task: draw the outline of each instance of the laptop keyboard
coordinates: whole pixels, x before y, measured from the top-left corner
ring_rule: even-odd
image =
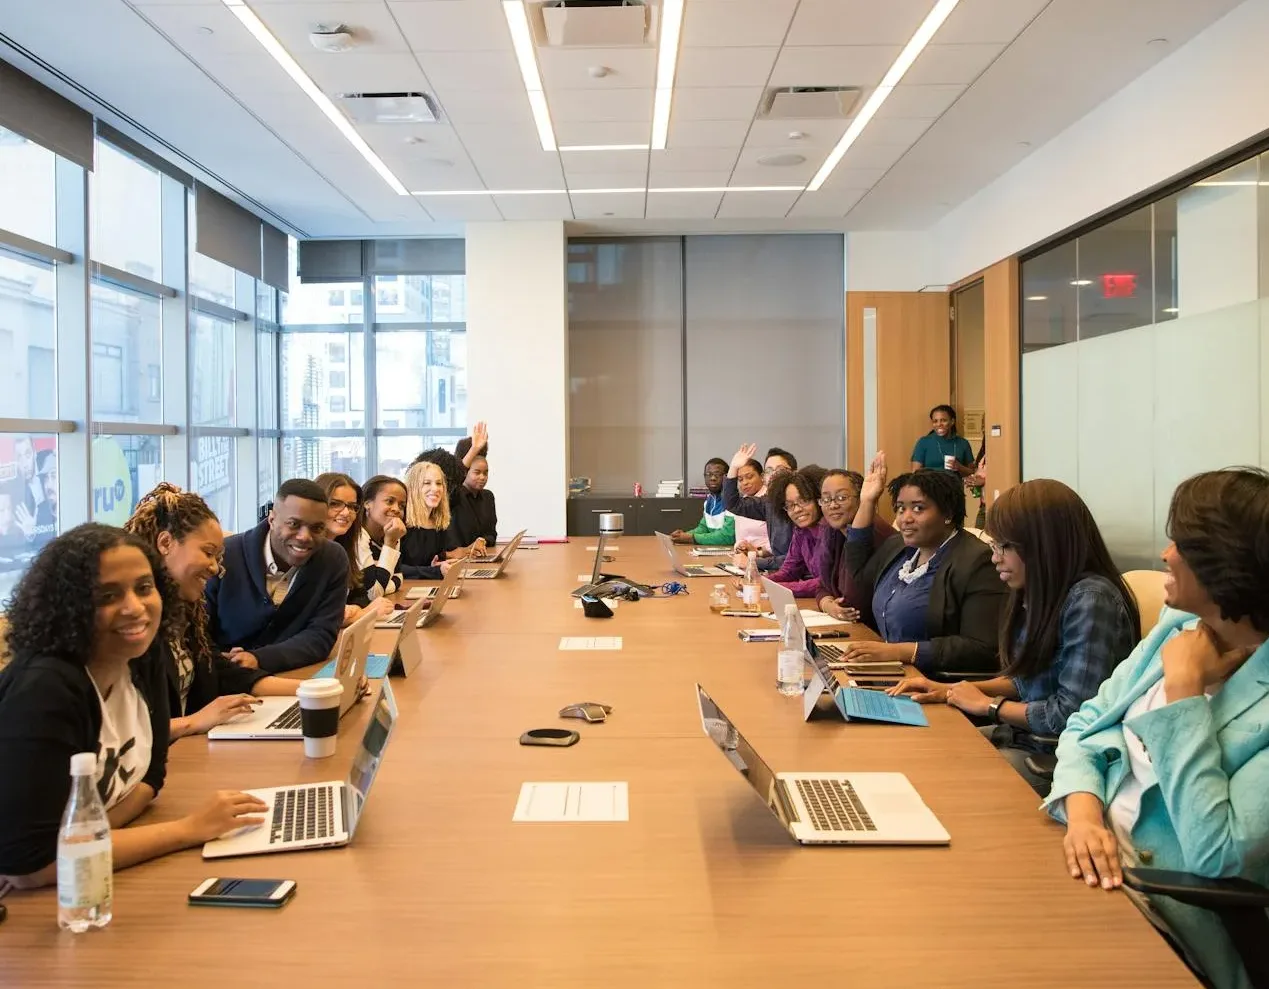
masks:
[[[301,727],[301,714],[299,702],[297,702],[285,710],[266,727],[269,729],[295,729]]]
[[[843,832],[877,831],[876,827],[851,785],[840,780],[798,779],[796,783],[802,799],[810,814],[812,824],[817,831]]]
[[[335,833],[334,798],[335,786],[329,785],[300,787],[278,791],[275,796],[271,825],[270,844],[292,842],[333,837]]]
[[[713,568],[700,566],[687,566],[684,568],[688,576],[712,576],[717,574],[717,570]]]
[[[854,691],[851,696],[851,703],[856,709],[856,715],[865,718],[878,718],[888,720],[895,719],[898,713],[898,707],[894,700],[882,692],[876,691]]]
[[[464,576],[468,578],[489,578],[494,577],[498,572],[494,569],[478,569],[466,572]]]
[[[827,643],[816,642],[816,649],[819,655],[827,662],[841,662],[843,653],[841,648]]]

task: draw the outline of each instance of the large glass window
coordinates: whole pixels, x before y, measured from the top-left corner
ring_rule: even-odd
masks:
[[[363,333],[359,331],[343,332],[319,332],[283,333],[280,337],[280,429],[318,430],[336,428],[359,428],[363,425],[365,404],[364,397]],[[330,385],[331,371],[345,371],[345,387],[335,388]],[[335,427],[332,420],[337,415],[346,422],[343,427]]]
[[[199,436],[191,440],[191,485],[204,499],[222,522],[231,529],[235,516],[235,473],[236,441],[233,437],[215,436]]]
[[[282,296],[282,319],[285,324],[296,325],[361,324],[364,319],[364,301],[360,283],[322,283],[300,284],[297,276],[293,275],[289,292]]]
[[[90,363],[92,379],[92,413],[93,419],[156,424],[163,422],[161,384],[162,335],[160,302],[158,298],[95,282],[91,288],[92,353]]]
[[[53,265],[32,262],[0,252],[0,416],[18,418],[55,418],[57,414],[55,320],[55,271]],[[7,197],[0,185],[0,203]],[[4,157],[0,146],[0,161]]]
[[[375,277],[374,285],[376,303],[375,316],[377,322],[466,323],[466,275],[394,275]]]
[[[377,425],[383,428],[410,428],[419,429],[466,426],[466,334],[461,332],[435,331],[398,331],[376,333],[376,386],[378,410]]]
[[[200,313],[191,314],[189,349],[191,426],[235,426],[235,325],[231,322]]]
[[[0,126],[0,228],[49,245],[55,242],[55,156],[53,152]]]
[[[236,272],[227,265],[191,250],[189,268],[189,291],[190,295],[210,300],[231,308],[236,308]],[[249,310],[249,306],[242,307]]]
[[[127,520],[142,495],[150,491],[164,477],[161,437],[151,435],[102,435],[95,436],[92,442],[92,517],[95,521],[118,526]]]
[[[160,173],[101,140],[96,143],[95,168],[90,177],[91,231],[90,252],[92,259],[157,282],[162,281],[162,177]]]
[[[367,478],[365,440],[360,437],[301,437],[287,436],[282,440],[282,469],[284,477],[314,477],[323,472],[342,472],[359,479]]]

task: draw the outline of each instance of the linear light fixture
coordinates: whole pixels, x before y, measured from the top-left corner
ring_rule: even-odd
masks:
[[[660,9],[661,26],[655,86],[651,146],[652,150],[665,150],[667,145],[673,97],[673,91],[684,10],[684,0],[663,0]]]
[[[803,192],[802,185],[791,186],[711,187],[684,187],[648,188],[640,187],[567,189],[453,190],[415,191],[409,195],[434,197],[477,196],[581,195],[667,193],[680,194],[705,193]]]
[[[807,187],[809,191],[818,191],[850,148],[957,5],[961,0],[938,0],[867,100]]]
[[[647,151],[651,148],[649,144],[615,144],[611,145],[565,145],[559,146],[558,150],[562,152],[592,152],[615,151]]]
[[[243,0],[223,0],[224,4],[318,108],[335,126],[354,148],[389,185],[398,195],[409,195],[408,190],[356,130],[349,120],[319,88]]]
[[[503,0],[502,6],[511,36],[515,53],[543,151],[553,151],[558,148],[537,61],[526,8],[522,0]]]

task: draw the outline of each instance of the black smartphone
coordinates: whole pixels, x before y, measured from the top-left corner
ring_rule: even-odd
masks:
[[[297,884],[294,880],[212,878],[204,881],[188,895],[188,902],[193,905],[230,906],[275,908],[283,906],[294,894]]]

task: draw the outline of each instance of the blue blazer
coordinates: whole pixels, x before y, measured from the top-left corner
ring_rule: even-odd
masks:
[[[264,543],[268,533],[267,521],[250,530],[229,537],[225,542],[223,574],[209,581],[205,593],[213,640],[224,650],[237,646],[254,654],[261,668],[274,674],[325,661],[333,647],[342,623],[348,591],[348,558],[342,547],[332,541],[325,541],[299,571],[280,606],[274,606],[268,592],[265,576]]]
[[[1130,837],[1145,866],[1196,873],[1209,878],[1242,877],[1264,884],[1269,882],[1269,645],[1258,648],[1211,699],[1191,697],[1139,715],[1130,726],[1148,751],[1157,779],[1142,795],[1140,815]],[[1197,625],[1197,617],[1164,607],[1156,627],[1104,683],[1096,696],[1083,704],[1068,721],[1057,748],[1058,762],[1046,810],[1065,824],[1065,797],[1072,792],[1090,792],[1108,806],[1130,772],[1123,731],[1126,710],[1163,676],[1162,647],[1174,634]],[[1211,912],[1159,897],[1150,900],[1218,989],[1249,987],[1249,980],[1219,920]]]

